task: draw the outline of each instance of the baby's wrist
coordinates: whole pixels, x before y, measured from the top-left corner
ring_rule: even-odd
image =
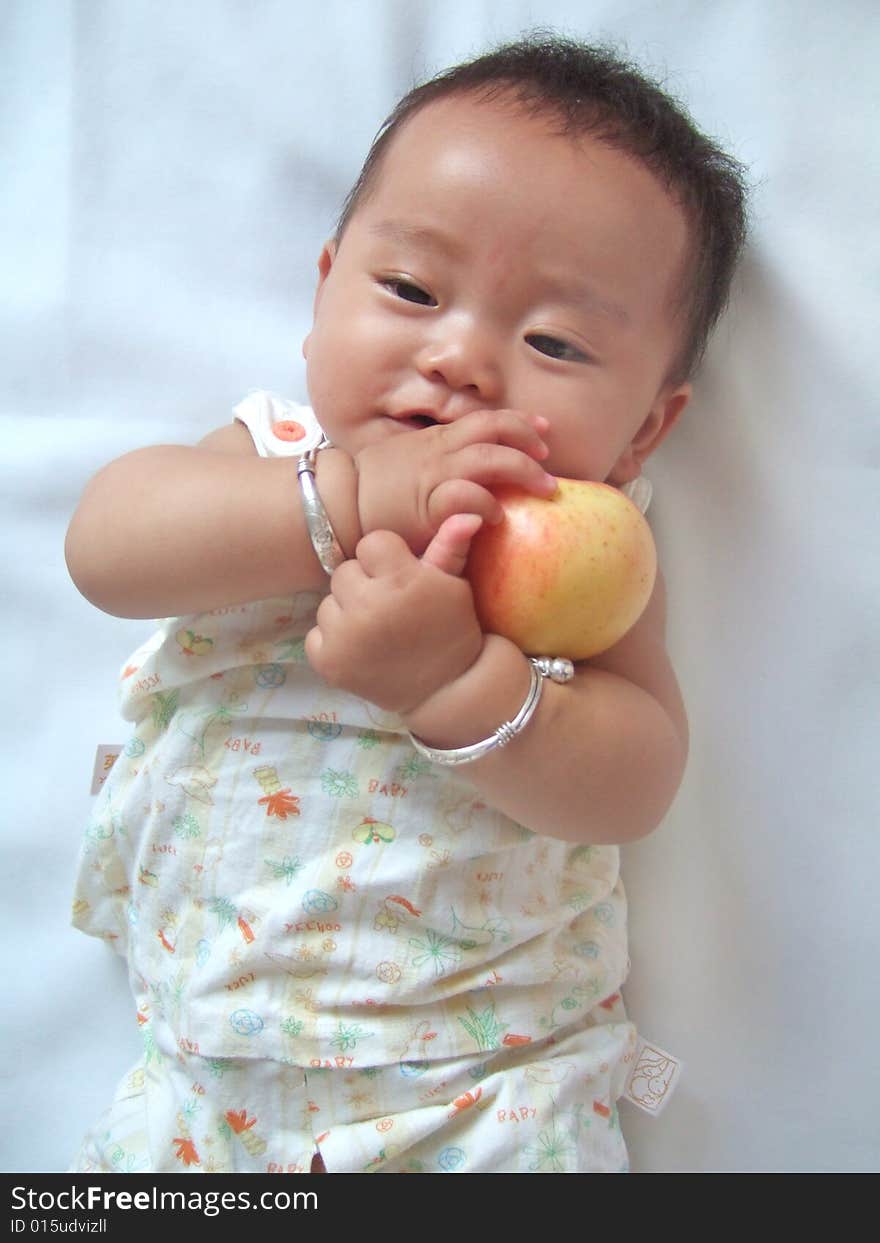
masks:
[[[516,645],[499,635],[487,634],[479,656],[463,673],[439,689],[402,717],[407,730],[428,745],[440,749],[450,749],[468,745],[490,736],[502,722],[511,720],[520,708],[529,690],[531,675],[528,660]]]
[[[316,456],[316,485],[336,537],[347,559],[353,558],[362,533],[358,514],[357,495],[357,473],[353,457],[335,446],[322,449]]]

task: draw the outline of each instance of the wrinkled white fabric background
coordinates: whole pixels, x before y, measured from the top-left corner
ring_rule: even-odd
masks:
[[[323,0],[195,0],[173,7],[142,0],[7,0],[0,11],[0,129],[4,190],[0,200],[0,416],[2,420],[3,656],[4,1101],[0,1164],[6,1171],[60,1171],[139,1047],[122,968],[108,949],[68,929],[69,896],[96,744],[126,737],[115,710],[114,675],[145,627],[102,616],[77,595],[66,576],[61,548],[67,520],[88,477],[109,458],[146,443],[193,441],[230,418],[230,407],[253,386],[303,397],[300,342],[308,327],[316,256],[380,121],[413,80],[539,23],[619,42],[685,99],[700,122],[752,168],[754,233],[733,309],[717,335],[686,420],[651,466],[657,497],[652,517],[671,591],[670,641],[690,711],[694,745],[685,784],[663,828],[625,852],[634,962],[627,1003],[646,1034],[687,1062],[681,1087],[658,1121],[623,1106],[635,1171],[869,1171],[879,1167],[877,817],[878,429],[877,405],[878,17],[872,0],[713,0]]]

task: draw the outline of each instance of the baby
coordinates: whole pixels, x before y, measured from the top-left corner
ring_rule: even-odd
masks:
[[[616,1110],[636,1041],[619,996],[628,964],[618,845],[649,833],[660,823],[680,784],[687,752],[687,720],[664,643],[665,597],[661,578],[642,618],[614,648],[565,672],[531,660],[504,637],[482,632],[463,570],[475,531],[502,518],[494,490],[506,483],[549,497],[557,475],[630,486],[686,408],[693,371],[725,302],[745,229],[741,172],[654,85],[610,54],[564,40],[536,39],[510,45],[451,70],[408,94],[383,128],[319,261],[313,327],[304,345],[311,409],[255,393],[197,447],[145,448],[108,465],[89,485],[68,532],[67,558],[76,586],[101,609],[126,617],[170,617],[122,671],[123,712],[136,729],[110,775],[86,838],[75,906],[76,925],[111,942],[127,959],[146,1050],[77,1158],[79,1171],[620,1171],[628,1164]]]

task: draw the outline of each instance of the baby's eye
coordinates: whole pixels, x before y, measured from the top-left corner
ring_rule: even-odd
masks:
[[[411,281],[396,276],[382,281],[383,285],[396,296],[405,301],[428,306],[437,306],[436,301],[431,294]]]
[[[526,336],[526,342],[539,353],[558,360],[570,362],[589,362],[588,356],[580,349],[568,342],[547,334],[533,333]]]

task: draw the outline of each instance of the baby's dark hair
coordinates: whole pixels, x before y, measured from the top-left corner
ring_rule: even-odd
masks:
[[[533,115],[556,119],[564,135],[589,134],[640,160],[660,181],[686,212],[692,232],[691,256],[680,298],[687,329],[670,377],[677,383],[694,373],[702,359],[710,333],[726,305],[734,272],[745,240],[747,191],[743,167],[698,129],[686,111],[642,71],[608,47],[586,45],[564,37],[539,32],[447,70],[414,89],[402,99],[380,129],[357,180],[344,203],[337,227],[337,238],[341,238],[355,210],[371,194],[382,160],[396,132],[416,113],[438,99],[470,92],[482,100],[510,98]]]

